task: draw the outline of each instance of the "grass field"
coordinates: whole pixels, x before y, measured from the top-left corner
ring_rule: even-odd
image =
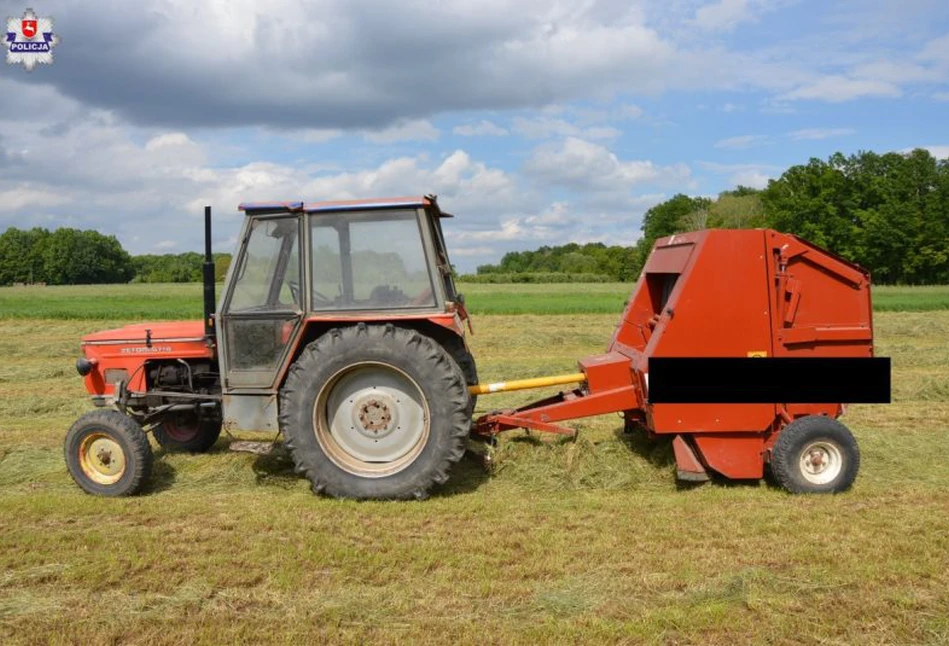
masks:
[[[202,318],[202,285],[193,284],[140,284],[97,286],[43,287],[0,287],[0,319],[17,318],[44,318],[64,320],[145,319],[151,320]],[[494,314],[610,314],[619,315],[633,288],[632,283],[594,283],[590,284],[461,284],[458,289],[465,294],[470,311],[475,315]],[[949,310],[949,286],[904,287],[881,286],[873,288],[874,310],[879,311],[904,311],[909,312]]]
[[[893,357],[894,404],[852,407],[844,419],[861,443],[862,469],[853,491],[837,496],[792,496],[759,482],[677,488],[669,446],[623,436],[617,416],[580,421],[577,442],[541,441],[516,431],[501,441],[493,475],[466,460],[434,498],[420,503],[342,502],[313,496],[281,451],[265,457],[227,451],[227,436],[207,455],[157,454],[155,479],[144,496],[114,501],[83,495],[67,476],[60,446],[67,427],[90,406],[72,366],[81,334],[148,315],[147,287],[109,288],[110,309],[95,301],[96,288],[0,290],[0,627],[0,644],[382,643],[943,644],[949,639],[949,312],[881,312],[875,317],[878,354]],[[573,371],[576,358],[603,350],[624,297],[607,314],[481,315],[472,342],[485,381]],[[512,308],[550,290],[572,303],[588,292],[604,300],[617,297],[618,286],[484,286],[469,290],[471,305],[507,298]],[[181,299],[201,300],[197,286],[166,286],[154,293],[164,318],[172,318]],[[517,405],[542,393],[484,396],[480,409]],[[945,299],[946,288],[908,291],[912,302]],[[78,320],[54,320],[73,310]],[[130,307],[121,295],[136,296]]]

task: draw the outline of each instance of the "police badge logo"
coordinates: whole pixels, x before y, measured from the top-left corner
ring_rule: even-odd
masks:
[[[59,38],[53,32],[53,22],[51,18],[38,18],[32,9],[27,9],[21,18],[8,18],[6,35],[7,57],[8,64],[22,64],[27,71],[32,71],[36,64],[52,64],[53,60],[52,48],[59,43]]]

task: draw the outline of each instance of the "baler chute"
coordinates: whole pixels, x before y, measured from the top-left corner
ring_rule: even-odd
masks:
[[[640,426],[653,435],[671,435],[680,479],[707,480],[711,471],[735,479],[761,479],[768,461],[779,482],[791,491],[839,491],[850,487],[859,464],[859,454],[850,432],[835,419],[845,410],[842,402],[889,401],[888,361],[874,359],[869,275],[859,267],[792,235],[762,229],[697,231],[658,239],[605,353],[579,360],[580,373],[561,378],[582,384],[577,388],[515,409],[491,413],[477,420],[473,433],[484,438],[515,427],[570,435],[571,430],[558,424],[564,420],[621,412],[628,427]],[[678,358],[689,361],[663,363],[663,384],[653,383],[653,389],[674,395],[661,401],[650,392],[650,365]],[[679,374],[692,388],[677,390],[673,367],[687,364],[692,372]],[[511,389],[509,384],[476,387],[479,394]],[[709,392],[727,393],[713,401],[702,397]],[[850,379],[840,380],[840,366],[848,370]],[[718,372],[703,375],[704,367]]]

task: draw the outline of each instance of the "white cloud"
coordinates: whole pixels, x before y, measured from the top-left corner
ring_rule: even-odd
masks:
[[[744,186],[752,188],[761,189],[766,188],[770,177],[762,172],[752,170],[741,171],[734,174],[729,177],[729,182],[735,186]]]
[[[851,135],[857,132],[853,129],[849,128],[810,128],[798,130],[788,133],[789,137],[796,140],[820,140],[834,137]]]
[[[69,203],[73,200],[50,187],[43,188],[27,183],[5,190],[0,190],[0,212],[14,212],[24,209],[39,209],[58,206]]]
[[[733,29],[740,23],[750,18],[748,0],[717,0],[717,1],[700,7],[695,13],[695,24],[701,29],[711,31],[729,31]]]
[[[949,145],[921,145],[919,146],[914,146],[905,148],[899,151],[905,154],[913,151],[914,149],[921,148],[928,151],[931,155],[937,159],[949,159]]]
[[[723,139],[716,142],[713,147],[720,149],[744,149],[764,144],[768,141],[768,137],[764,135],[743,135]]]
[[[509,134],[506,129],[499,126],[488,120],[482,120],[474,124],[464,124],[454,127],[452,131],[454,134],[462,136],[505,136]]]
[[[525,164],[525,172],[552,185],[565,185],[578,189],[625,194],[635,186],[643,184],[674,184],[687,182],[689,178],[689,168],[682,163],[669,166],[659,166],[648,160],[621,160],[606,147],[574,137],[567,137],[562,143],[543,145],[535,150]]]
[[[641,118],[644,114],[644,110],[636,104],[623,104],[617,111],[619,117],[624,119],[635,120]]]
[[[949,101],[949,92],[935,92],[932,96],[935,100],[940,101]]]
[[[520,117],[514,119],[512,125],[513,132],[527,139],[543,139],[555,137],[581,137],[587,139],[613,139],[622,134],[618,129],[608,126],[595,126],[582,128],[565,120],[541,116],[531,119]]]
[[[454,244],[450,250],[451,258],[488,257],[496,255],[497,247],[493,246],[464,246],[460,244]]]
[[[937,82],[945,78],[945,73],[937,69],[929,67],[924,67],[908,61],[890,60],[881,60],[859,65],[853,68],[852,73],[854,78],[891,84],[899,86],[907,83],[932,82]]]
[[[817,100],[838,103],[865,97],[882,97],[887,98],[898,97],[902,95],[901,89],[893,83],[878,80],[860,79],[853,79],[837,75],[822,77],[816,81],[802,85],[778,98],[785,100]]]
[[[533,225],[542,225],[546,226],[553,225],[563,225],[567,224],[572,220],[569,216],[569,204],[565,202],[554,202],[548,209],[541,213],[527,217],[525,223]]]
[[[917,57],[921,60],[933,62],[941,64],[949,64],[949,32],[941,37],[930,40]]]
[[[742,163],[734,164],[726,164],[703,161],[698,163],[700,167],[713,173],[726,176],[728,183],[734,186],[744,186],[761,189],[766,187],[768,181],[781,173],[779,167],[767,164]]]
[[[421,119],[403,121],[384,129],[373,131],[366,131],[362,134],[366,140],[375,143],[391,143],[407,141],[436,141],[439,137],[440,131],[427,120]]]
[[[155,136],[146,142],[145,147],[145,151],[154,151],[162,148],[171,147],[186,146],[193,145],[194,142],[189,138],[187,134],[179,132],[173,132]]]

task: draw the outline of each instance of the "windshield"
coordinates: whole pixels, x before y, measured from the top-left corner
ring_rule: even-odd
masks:
[[[417,213],[413,210],[384,210],[311,216],[312,284],[312,305],[314,310],[392,309],[430,308],[436,305],[429,265],[422,239]]]

